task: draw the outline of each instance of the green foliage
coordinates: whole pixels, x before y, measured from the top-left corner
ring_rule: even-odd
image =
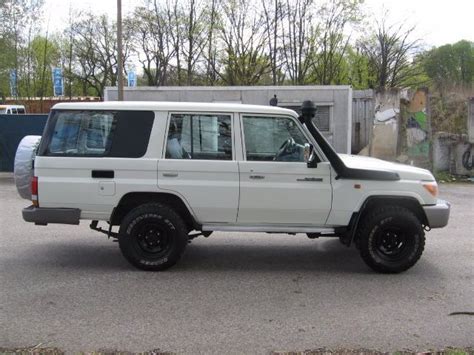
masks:
[[[355,89],[365,89],[369,87],[370,83],[374,82],[375,78],[373,72],[369,70],[369,58],[363,54],[361,52],[360,48],[349,47],[349,48],[345,57],[345,65],[347,74],[346,83],[350,84]]]
[[[238,55],[229,50],[226,56],[223,60],[224,66],[224,71],[222,75],[222,80],[228,85],[258,85],[261,81],[262,77],[270,72],[270,63],[268,57],[264,56],[261,56],[255,51],[244,54]]]
[[[424,56],[424,68],[428,76],[431,80],[435,89],[444,92],[455,87],[460,86],[466,88],[472,88],[474,83],[474,42],[463,40],[453,44],[448,44],[428,51]]]
[[[60,65],[60,51],[58,41],[54,38],[48,38],[37,35],[31,42],[26,50],[25,54],[28,59],[19,81],[19,89],[23,96],[33,97],[53,96],[52,72],[52,68]]]
[[[458,134],[467,133],[467,107],[466,100],[462,95],[458,95],[451,93],[438,96],[433,95],[430,100],[431,118],[432,123],[431,123],[433,132],[446,132]]]

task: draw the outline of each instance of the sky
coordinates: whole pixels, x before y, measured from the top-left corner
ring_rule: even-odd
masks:
[[[371,22],[384,14],[388,9],[390,21],[396,23],[405,22],[409,25],[416,25],[415,35],[423,41],[424,45],[428,48],[458,41],[462,39],[474,41],[474,0],[369,0],[365,0],[364,6],[368,12],[367,21]],[[49,20],[49,30],[61,30],[66,25],[69,15],[69,9],[78,10],[92,10],[96,13],[107,13],[112,17],[116,17],[116,0],[46,0],[44,9],[45,19],[45,27]],[[135,6],[141,4],[141,0],[122,0],[123,14],[132,11]]]
[[[409,25],[416,25],[416,36],[422,40],[428,48],[435,46],[440,46],[449,43],[454,43],[462,39],[470,40],[474,42],[474,0],[396,0],[365,0],[365,6],[377,16],[381,16],[384,12],[384,9],[388,9],[390,18],[397,22],[405,22]]]

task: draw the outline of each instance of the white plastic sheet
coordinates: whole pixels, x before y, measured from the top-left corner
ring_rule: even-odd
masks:
[[[41,137],[42,136],[25,136],[20,142],[16,152],[14,164],[14,179],[19,194],[22,198],[30,200],[31,198],[31,179],[33,175],[33,162]]]

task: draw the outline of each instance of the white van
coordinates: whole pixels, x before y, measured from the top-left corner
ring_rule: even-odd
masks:
[[[0,105],[0,114],[11,114],[15,115],[20,114],[26,114],[26,109],[24,105]]]

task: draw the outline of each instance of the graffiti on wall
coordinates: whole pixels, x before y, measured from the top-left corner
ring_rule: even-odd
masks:
[[[427,95],[426,91],[422,90],[418,90],[414,95],[407,109],[408,113],[406,130],[407,146],[407,152],[410,157],[419,157],[428,158],[430,150],[429,131],[428,120],[426,111]]]

